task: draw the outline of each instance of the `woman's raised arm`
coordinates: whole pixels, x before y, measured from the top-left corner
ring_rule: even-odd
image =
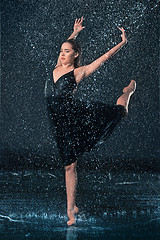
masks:
[[[83,67],[84,75],[84,77],[86,77],[93,73],[95,71],[105,62],[119,51],[127,42],[126,33],[125,35],[125,30],[123,28],[119,28],[122,32],[121,38],[122,36],[122,41],[110,50],[100,57],[94,61],[90,64]]]
[[[83,17],[80,18],[75,20],[73,32],[68,39],[68,40],[71,39],[76,39],[76,38],[81,31],[86,27],[81,25],[83,24]],[[56,64],[55,68],[61,65],[61,63],[60,56],[58,57],[57,66]]]

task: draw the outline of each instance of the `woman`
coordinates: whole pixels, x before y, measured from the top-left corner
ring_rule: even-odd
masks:
[[[51,111],[51,115],[56,131],[56,139],[59,152],[64,162],[65,168],[66,191],[67,195],[67,212],[69,220],[66,224],[70,225],[75,224],[75,215],[78,211],[75,200],[76,195],[77,177],[76,167],[77,163],[77,157],[85,151],[90,151],[100,139],[100,138],[109,136],[117,124],[128,111],[128,106],[130,97],[135,90],[136,84],[133,79],[128,86],[123,89],[123,94],[117,101],[116,106],[109,106],[100,102],[84,102],[77,99],[74,96],[77,86],[81,80],[86,78],[100,67],[105,62],[122,48],[127,42],[125,32],[123,28],[119,28],[122,32],[122,41],[110,50],[87,66],[80,66],[81,49],[75,39],[80,31],[84,28],[83,23],[83,17],[75,21],[74,27],[74,31],[67,41],[62,44],[57,64],[53,72],[53,80],[45,86],[46,94],[49,110]]]

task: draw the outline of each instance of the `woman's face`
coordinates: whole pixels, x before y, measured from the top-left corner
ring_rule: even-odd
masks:
[[[74,64],[74,59],[78,56],[78,52],[77,54],[72,48],[72,45],[69,43],[66,42],[62,44],[60,51],[60,57],[61,63],[65,65],[70,64]]]

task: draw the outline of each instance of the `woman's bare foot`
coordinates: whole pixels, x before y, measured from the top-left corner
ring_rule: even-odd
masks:
[[[79,211],[78,207],[74,206],[74,209],[70,210],[67,211],[68,216],[69,220],[68,222],[67,220],[67,225],[70,226],[74,224],[75,224],[76,220],[75,221],[75,216],[78,212]]]
[[[74,210],[69,210],[71,211],[67,211],[68,216],[69,220],[68,222],[67,220],[67,225],[70,226],[74,224],[75,224],[76,220],[75,222],[75,214]]]
[[[76,206],[74,206],[74,211],[76,215],[79,211],[79,208]]]
[[[119,105],[121,105],[125,107],[126,111],[126,113],[128,113],[128,109],[129,101],[131,96],[134,92],[136,88],[136,84],[135,80],[131,80],[130,84],[126,87],[123,89],[123,93],[118,99],[116,104]]]
[[[135,80],[131,80],[130,84],[126,87],[123,89],[123,93],[129,93],[133,94],[136,89],[136,84]]]

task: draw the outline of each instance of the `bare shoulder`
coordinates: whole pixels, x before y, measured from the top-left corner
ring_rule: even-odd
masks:
[[[85,76],[86,66],[82,66],[78,68],[75,68],[74,73],[75,79],[78,84]]]

